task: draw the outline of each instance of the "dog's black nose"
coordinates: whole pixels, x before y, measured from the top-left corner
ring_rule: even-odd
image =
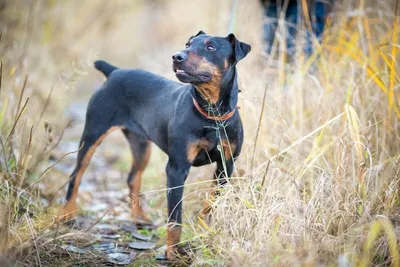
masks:
[[[173,54],[172,57],[173,61],[177,62],[181,62],[185,60],[187,56],[186,53],[180,52]]]

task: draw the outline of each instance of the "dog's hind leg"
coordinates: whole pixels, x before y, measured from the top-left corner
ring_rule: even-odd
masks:
[[[136,134],[132,131],[127,129],[123,129],[123,132],[129,142],[132,153],[133,159],[132,167],[127,180],[130,192],[130,198],[131,212],[132,218],[135,224],[151,224],[151,220],[146,216],[141,206],[140,199],[140,191],[142,176],[143,172],[147,165],[151,152],[151,142],[148,140]]]
[[[119,111],[117,103],[114,100],[112,92],[110,93],[106,88],[102,88],[93,95],[88,105],[84,130],[79,145],[79,149],[76,166],[70,177],[69,185],[66,198],[67,202],[61,213],[62,219],[73,217],[77,209],[76,206],[76,200],[80,183],[83,175],[90,162],[91,158],[95,151],[107,134],[117,129],[120,129],[123,124],[124,117],[124,113]]]
[[[96,128],[91,128],[86,125],[80,143],[76,166],[70,177],[68,189],[66,198],[67,202],[63,208],[61,215],[61,219],[65,220],[74,217],[77,210],[76,201],[79,186],[83,175],[90,162],[91,158],[94,154],[95,150],[100,144],[107,134],[117,129],[122,128],[118,126]]]

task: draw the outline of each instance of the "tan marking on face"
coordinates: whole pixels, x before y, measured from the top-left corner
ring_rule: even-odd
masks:
[[[221,141],[221,143],[223,150],[226,161],[227,160],[231,159],[234,154],[236,150],[236,144],[232,142],[227,142],[229,141],[225,139]]]
[[[193,162],[202,149],[207,149],[209,145],[209,141],[208,141],[204,138],[197,141],[190,143],[187,148],[187,157],[189,162]]]
[[[194,65],[197,73],[206,72],[212,75],[210,82],[202,83],[196,86],[196,88],[204,99],[212,104],[214,104],[218,101],[219,97],[220,89],[221,84],[222,74],[218,67],[210,62],[204,58],[195,53],[191,53],[189,57],[189,63]]]
[[[95,143],[89,148],[81,163],[81,165],[76,174],[75,179],[74,185],[71,197],[69,200],[62,209],[61,216],[65,218],[69,218],[74,217],[77,209],[76,206],[76,200],[81,179],[85,171],[88,166],[93,155],[96,149],[101,143],[106,136],[110,133],[116,130],[122,128],[119,126],[113,126],[97,139]]]
[[[199,72],[206,72],[211,73],[212,77],[210,81],[205,83],[202,83],[198,85],[196,85],[196,89],[199,91],[203,98],[212,104],[218,103],[217,102],[219,98],[219,97],[221,82],[222,75],[220,69],[219,71],[218,67],[203,58],[198,64],[198,68],[197,68]]]

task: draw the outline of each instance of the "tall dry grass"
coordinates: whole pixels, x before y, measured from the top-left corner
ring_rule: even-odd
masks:
[[[265,106],[259,139],[254,153],[250,141],[256,140],[255,133],[247,131],[248,150],[237,164],[247,174],[233,178],[234,181],[214,203],[214,210],[209,228],[209,242],[204,245],[211,250],[212,257],[222,260],[221,265],[229,263],[235,266],[295,266],[338,265],[342,266],[399,265],[399,167],[400,156],[399,105],[400,101],[398,53],[399,17],[395,17],[396,1],[375,3],[361,2],[336,7],[334,19],[330,20],[321,44],[316,43],[315,53],[308,59],[299,55],[294,64],[287,66],[279,54],[274,65],[282,67],[274,70],[277,77],[284,77],[286,91],[269,80],[267,100],[263,103],[248,103],[246,97],[243,112],[247,128],[252,117],[253,131],[257,116],[249,114],[260,114],[260,107]],[[252,89],[252,81],[246,81],[242,89],[246,92]],[[256,162],[252,168],[252,153],[256,154]]]
[[[395,1],[339,1],[321,44],[316,43],[315,53],[308,59],[299,55],[293,64],[286,63],[282,44],[272,55],[264,55],[262,40],[262,11],[257,1],[239,1],[232,24],[231,1],[188,1],[178,0],[166,2],[132,1],[19,1],[6,1],[1,11],[2,39],[0,43],[2,66],[2,84],[0,94],[0,183],[0,251],[23,251],[32,264],[41,265],[40,250],[54,238],[52,228],[55,203],[63,193],[60,188],[68,178],[50,168],[55,162],[48,160],[69,120],[65,110],[73,102],[88,98],[101,79],[90,67],[92,59],[103,58],[123,67],[141,67],[174,79],[170,64],[170,55],[182,48],[186,38],[201,29],[216,35],[226,35],[230,22],[239,39],[252,44],[253,50],[239,66],[241,112],[245,129],[245,143],[232,182],[215,201],[211,219],[206,222],[187,217],[185,222],[195,230],[193,265],[291,266],[316,265],[398,265],[400,150],[399,115],[400,103],[398,53],[399,19],[395,17]],[[268,88],[263,102],[266,83]]]

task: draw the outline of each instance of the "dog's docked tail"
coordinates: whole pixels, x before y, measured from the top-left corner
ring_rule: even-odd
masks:
[[[98,60],[94,62],[94,64],[95,68],[100,71],[107,77],[115,70],[118,69],[118,68],[110,64],[105,61],[101,60]]]

